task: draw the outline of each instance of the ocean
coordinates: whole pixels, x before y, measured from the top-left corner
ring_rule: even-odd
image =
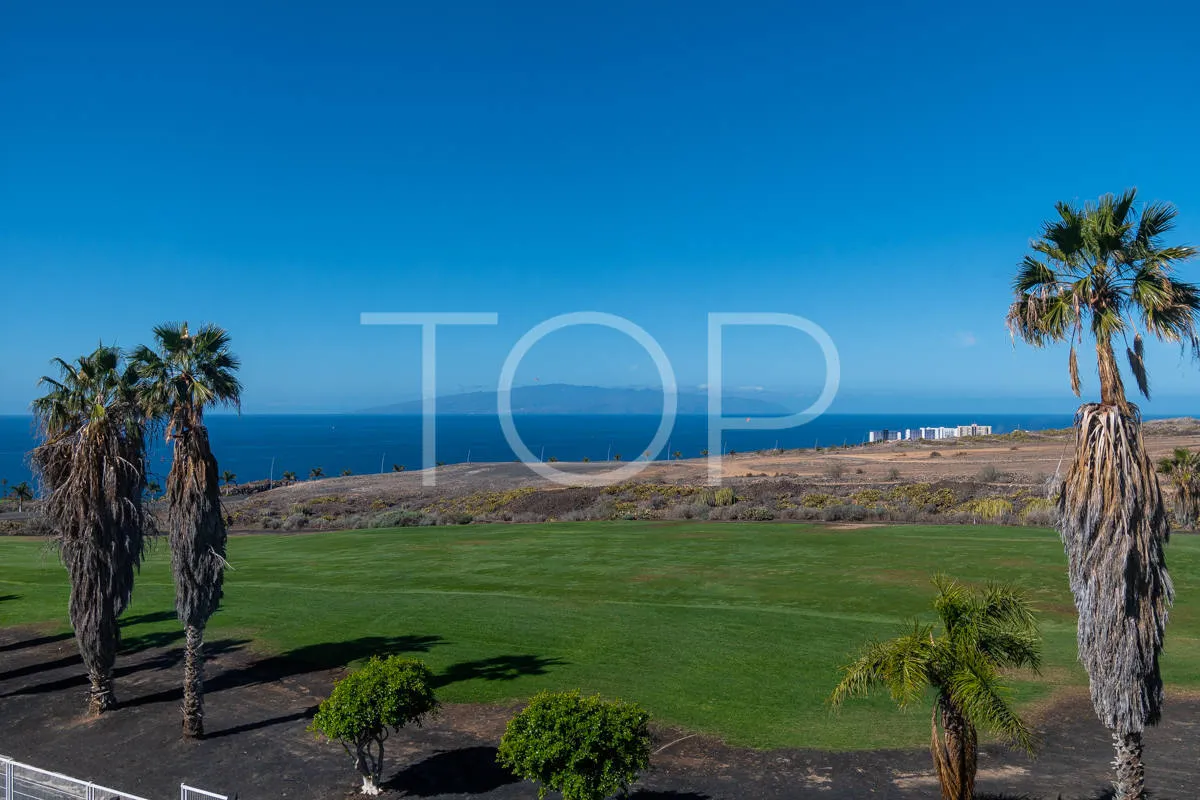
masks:
[[[320,467],[326,476],[336,476],[346,469],[358,474],[390,471],[395,463],[410,470],[421,468],[421,417],[414,415],[210,415],[207,419],[213,447],[221,468],[235,473],[239,482],[263,479],[290,471],[304,479],[313,467]],[[1067,427],[1073,422],[1070,414],[996,414],[975,416],[959,414],[828,414],[800,427],[777,431],[737,431],[725,433],[725,450],[750,451],[779,447],[792,449],[862,443],[871,429],[896,429],[976,423],[992,426],[995,433]],[[563,461],[604,460],[619,454],[625,462],[643,456],[659,424],[658,416],[584,415],[526,415],[515,417],[518,432],[535,456]],[[515,460],[494,415],[438,415],[436,460],[447,463]],[[32,418],[0,415],[0,475],[10,486],[31,478],[26,455],[34,443]],[[683,414],[677,418],[667,447],[653,457],[666,460],[676,450],[686,457],[698,457],[707,445],[707,416]],[[162,483],[170,465],[169,449],[157,441],[151,460],[152,478]]]

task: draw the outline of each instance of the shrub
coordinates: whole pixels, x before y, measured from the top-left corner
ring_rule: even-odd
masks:
[[[900,470],[894,467],[888,470],[887,475],[887,480],[896,480],[900,479],[901,475]]]
[[[884,492],[877,489],[864,489],[852,494],[851,498],[856,505],[867,507],[877,505],[884,499]]]
[[[736,497],[733,489],[729,487],[723,487],[712,493],[712,499],[710,504],[716,506],[732,506],[736,500]]]
[[[936,451],[931,451],[929,455],[929,458],[941,458],[942,454],[938,451],[934,450]]]
[[[824,508],[836,502],[837,498],[829,494],[819,493],[810,493],[804,495],[801,500],[801,506],[808,508],[815,508],[817,509]]]
[[[422,525],[424,516],[421,512],[401,509],[396,509],[377,514],[371,518],[369,527],[374,529],[415,526]]]
[[[978,473],[977,477],[979,481],[987,483],[992,483],[1000,481],[1004,477],[1002,472],[993,465],[987,465]]]
[[[1000,497],[979,498],[967,503],[964,510],[985,520],[992,521],[1000,521],[1012,513],[1013,507],[1010,500]]]
[[[539,783],[539,800],[551,790],[560,791],[565,800],[602,800],[615,794],[627,792],[628,788],[648,766],[650,753],[649,716],[639,705],[618,701],[606,701],[597,696],[586,697],[574,692],[543,692],[536,695],[525,709],[509,722],[499,746],[497,761],[519,777]]]
[[[823,470],[825,476],[831,479],[841,479],[845,473],[845,467],[841,464],[837,462],[826,464]]]
[[[739,518],[743,520],[758,521],[769,521],[774,519],[775,515],[770,509],[760,506],[755,506],[745,510],[739,514]]]
[[[1027,525],[1044,526],[1053,526],[1057,521],[1057,505],[1056,501],[1044,498],[1031,498],[1023,509],[1021,517],[1023,523]]]
[[[433,674],[421,661],[392,656],[385,659],[373,657],[361,668],[336,683],[330,696],[321,703],[309,729],[343,745],[352,756],[362,777],[362,794],[379,795],[383,755],[383,744],[390,730],[397,732],[410,723],[419,726],[427,716],[436,713],[439,706],[432,689]]]
[[[306,527],[309,521],[308,516],[301,514],[292,514],[285,519],[281,525],[282,529],[288,531],[302,529]]]

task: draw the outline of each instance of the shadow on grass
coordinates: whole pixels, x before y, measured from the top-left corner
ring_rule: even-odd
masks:
[[[629,795],[629,800],[710,800],[708,795],[691,792],[661,791],[639,790]]]
[[[241,687],[269,683],[280,679],[311,672],[338,668],[373,655],[383,656],[403,653],[426,652],[434,646],[445,642],[440,636],[418,636],[393,637],[371,636],[340,642],[323,643],[294,649],[281,654],[260,659],[243,666],[221,671],[205,681],[205,694]],[[172,688],[133,699],[122,705],[130,707],[182,700],[182,688]],[[182,649],[172,650],[176,661],[182,658]],[[212,653],[205,645],[206,656]]]
[[[449,794],[483,794],[513,783],[518,783],[518,779],[496,764],[497,748],[490,746],[475,746],[459,749],[439,752],[400,771],[385,785],[387,789],[418,797],[434,797]]]
[[[316,713],[318,706],[314,705],[301,711],[253,722],[237,725],[223,730],[205,733],[203,738],[207,740],[245,733],[295,721],[310,718]]]
[[[18,595],[13,595],[0,595],[0,602],[4,602],[18,599],[21,597]]]
[[[455,683],[478,679],[490,681],[508,681],[529,675],[544,675],[550,667],[563,665],[568,663],[560,659],[525,654],[523,655],[503,655],[490,658],[456,663],[446,668],[443,673],[435,678],[435,687],[442,687]]]
[[[119,655],[130,655],[148,649],[172,644],[184,635],[182,630],[168,632],[161,632],[133,637],[123,637],[119,651]],[[58,634],[41,636],[0,645],[0,653],[47,645],[73,638],[74,632],[65,632]],[[154,612],[145,614],[124,617],[119,621],[122,631],[135,625],[161,622],[175,619],[174,612]],[[40,669],[50,669],[66,665],[65,660],[43,663]],[[20,598],[16,595],[0,596],[0,601]],[[0,673],[0,680],[17,676],[7,673]]]

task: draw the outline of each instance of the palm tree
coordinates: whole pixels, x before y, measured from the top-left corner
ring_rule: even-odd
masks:
[[[1200,452],[1192,452],[1184,448],[1176,448],[1171,456],[1161,459],[1158,464],[1158,472],[1168,477],[1175,488],[1175,507],[1176,517],[1181,527],[1192,528],[1200,517]]]
[[[347,468],[348,469],[343,469],[340,474],[340,475],[344,477],[353,475],[353,471]]]
[[[392,464],[392,471],[396,473],[405,471],[405,466],[398,464]]]
[[[673,452],[673,456],[675,460],[680,460],[682,459],[682,455],[681,451],[677,450]]]
[[[227,470],[223,470],[220,477],[222,483],[223,483],[227,486],[236,485],[237,475],[231,471]]]
[[[991,585],[979,590],[938,575],[933,581],[938,591],[933,603],[941,624],[940,635],[935,635],[935,627],[914,622],[911,632],[890,641],[870,643],[855,660],[843,668],[843,678],[831,695],[830,702],[838,707],[847,699],[866,695],[872,688],[885,687],[901,709],[921,703],[930,687],[936,693],[931,726],[931,751],[944,800],[972,800],[977,762],[977,732],[980,727],[993,731],[1011,744],[1032,753],[1035,740],[1033,734],[1009,705],[1006,689],[1001,680],[1000,669],[1026,666],[1036,671],[1040,664],[1040,635],[1030,604],[1020,590],[1004,585]]]
[[[161,493],[162,491],[161,485],[156,481],[147,481],[146,490],[147,494],[151,497],[155,497]]]
[[[88,712],[97,715],[116,706],[112,674],[120,636],[118,620],[131,599],[135,573],[140,565],[146,536],[153,534],[153,518],[143,510],[142,501],[146,483],[145,419],[134,391],[135,375],[126,367],[119,349],[102,345],[73,364],[56,358],[60,378],[43,377],[39,382],[47,392],[32,403],[41,441],[30,456],[45,493],[44,515],[55,531],[61,556],[70,578],[69,615],[90,683]]]
[[[23,503],[34,499],[34,495],[27,482],[23,481],[12,488],[12,496],[17,500],[18,506],[17,511],[19,513],[23,511]]]
[[[311,469],[309,475],[309,479],[313,480],[321,478],[324,474],[322,468],[318,466]]]
[[[214,325],[202,325],[193,336],[185,323],[158,325],[154,330],[156,350],[142,345],[133,354],[139,380],[139,395],[149,415],[164,420],[167,440],[173,443],[174,459],[167,480],[167,499],[177,616],[185,628],[183,735],[196,738],[203,735],[203,634],[208,620],[222,598],[227,534],[225,520],[221,512],[217,464],[202,417],[207,406],[239,406],[241,386],[235,375],[240,361],[230,353],[228,332]]]
[[[1081,385],[1075,345],[1083,343],[1085,329],[1095,344],[1101,403],[1084,403],[1076,413],[1076,451],[1059,500],[1060,530],[1068,555],[1070,583],[1079,615],[1078,638],[1080,659],[1089,675],[1092,701],[1100,720],[1112,731],[1116,753],[1114,786],[1118,800],[1144,797],[1144,768],[1141,757],[1143,730],[1159,721],[1163,696],[1159,660],[1173,589],[1162,552],[1170,532],[1159,483],[1140,436],[1140,411],[1127,400],[1113,342],[1119,337],[1125,345],[1129,369],[1142,395],[1151,394],[1143,358],[1143,335],[1179,344],[1200,355],[1197,321],[1200,310],[1200,288],[1174,278],[1174,267],[1197,254],[1193,247],[1164,245],[1161,238],[1172,229],[1177,211],[1170,204],[1152,203],[1135,212],[1135,189],[1116,197],[1107,195],[1081,208],[1062,202],[1020,266],[1014,284],[1016,296],[1006,319],[1013,335],[1039,348],[1057,342],[1070,342],[1068,365],[1072,388],[1078,397]]]
[[[296,478],[296,473],[293,471],[284,471],[282,475],[284,481],[289,484],[295,482]]]

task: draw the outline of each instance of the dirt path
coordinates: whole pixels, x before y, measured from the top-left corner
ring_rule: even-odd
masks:
[[[82,777],[158,800],[175,797],[180,781],[242,798],[343,798],[355,783],[348,759],[338,746],[320,742],[305,730],[312,713],[337,673],[281,656],[258,659],[241,640],[210,641],[206,740],[195,742],[180,739],[178,710],[181,649],[160,636],[129,640],[118,663],[117,688],[122,708],[97,720],[81,720],[86,684],[73,639],[25,629],[0,630],[0,753],[46,768]],[[758,751],[728,747],[710,738],[657,729],[653,767],[633,797],[643,800],[679,800],[933,798],[937,793],[925,750],[838,754],[801,750]],[[388,786],[398,796],[429,798],[533,799],[535,787],[516,781],[494,765],[495,746],[513,709],[488,706],[449,706],[434,723],[389,739]],[[1105,796],[1110,749],[1106,734],[1096,722],[1084,697],[1059,702],[1043,716],[1045,747],[1037,762],[992,746],[983,750],[979,786],[982,798],[1075,798],[1091,800]],[[1171,702],[1164,724],[1147,735],[1151,787],[1158,799],[1194,797],[1200,774],[1194,748],[1200,734],[1200,701]]]

